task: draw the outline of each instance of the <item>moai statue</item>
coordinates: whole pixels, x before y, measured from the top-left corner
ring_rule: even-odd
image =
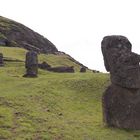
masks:
[[[30,51],[26,53],[26,62],[25,60],[26,74],[22,77],[37,77],[38,71],[38,60],[37,53],[33,51]]]
[[[3,66],[4,66],[3,55],[4,54],[0,53],[0,67]]]
[[[140,64],[139,66],[140,59],[140,55],[136,54],[131,51],[132,46],[128,39],[126,37],[122,36],[107,36],[103,38],[101,45],[102,52],[103,54],[105,67],[108,72],[110,72],[111,85],[107,88],[103,95],[102,101],[103,103],[103,117],[104,121],[108,126],[112,126],[120,128],[135,129],[140,129]]]

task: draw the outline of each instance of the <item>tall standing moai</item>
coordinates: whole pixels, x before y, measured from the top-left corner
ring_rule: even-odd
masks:
[[[104,62],[106,70],[111,73],[110,74],[111,83],[108,87],[104,93],[102,98],[103,108],[103,119],[105,123],[109,126],[112,126],[120,128],[133,129],[140,129],[140,66],[139,64],[140,60],[140,56],[137,54],[132,52],[131,50],[132,46],[128,39],[126,37],[122,36],[107,36],[103,38],[101,45],[102,53],[104,58]]]
[[[3,66],[4,66],[3,55],[4,54],[0,53],[0,67]]]
[[[33,51],[30,51],[26,53],[26,62],[25,60],[26,74],[22,77],[37,77],[38,71],[38,60],[37,53]]]

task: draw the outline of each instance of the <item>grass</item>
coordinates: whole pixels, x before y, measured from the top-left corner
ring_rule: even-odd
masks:
[[[0,29],[1,28],[4,30],[9,30],[13,27],[17,27],[18,29],[18,26],[16,26],[16,22],[7,18],[0,16],[0,27],[1,25]]]
[[[47,55],[43,54],[39,54],[38,56],[39,60],[39,63],[43,63],[41,62],[45,61],[53,67],[58,66],[74,66],[75,71],[80,71],[80,69],[81,67],[77,64],[70,60],[68,56],[64,54],[60,55],[49,54]],[[18,60],[25,61],[25,56],[27,51],[26,50],[21,48],[5,47],[0,46],[0,52],[3,53],[4,57],[7,57],[11,59],[16,59]]]
[[[122,129],[109,128],[104,125],[102,121],[102,109],[101,100],[102,94],[109,82],[109,77],[107,74],[86,72],[88,73],[81,73],[77,72],[73,74],[74,73],[53,73],[41,70],[39,70],[39,78],[23,78],[22,76],[25,72],[23,62],[7,62],[5,67],[0,67],[0,140],[140,140],[140,131],[120,130]],[[3,49],[3,51],[7,57],[13,57],[16,59],[24,60],[21,55],[18,55],[18,52],[22,54],[24,50],[20,50],[15,48],[9,48],[14,50],[14,52],[9,51],[0,47],[0,53]],[[11,54],[15,52],[15,55]]]

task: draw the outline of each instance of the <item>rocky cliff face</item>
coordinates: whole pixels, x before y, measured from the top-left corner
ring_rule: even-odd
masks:
[[[1,16],[0,17],[0,45],[16,47],[19,47],[24,48],[28,50],[33,50],[37,52],[49,54],[47,53],[54,53],[58,52],[58,51],[54,44],[52,43],[47,39],[41,35],[37,33],[25,26],[19,23],[9,19],[5,18]]]

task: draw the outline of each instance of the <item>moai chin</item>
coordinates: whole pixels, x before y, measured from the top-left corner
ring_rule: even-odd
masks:
[[[104,60],[105,67],[108,72],[110,72],[111,85],[107,88],[103,95],[102,101],[103,105],[103,117],[104,121],[108,126],[112,126],[120,128],[135,129],[140,129],[140,68],[139,64],[140,60],[140,55],[136,54],[131,51],[132,46],[130,42],[126,37],[122,36],[107,36],[103,38],[101,45],[102,52]]]
[[[3,66],[4,66],[3,55],[4,54],[0,53],[0,67]]]
[[[26,53],[26,62],[25,60],[26,74],[22,77],[37,77],[38,71],[38,60],[37,53],[33,51],[30,51]]]

